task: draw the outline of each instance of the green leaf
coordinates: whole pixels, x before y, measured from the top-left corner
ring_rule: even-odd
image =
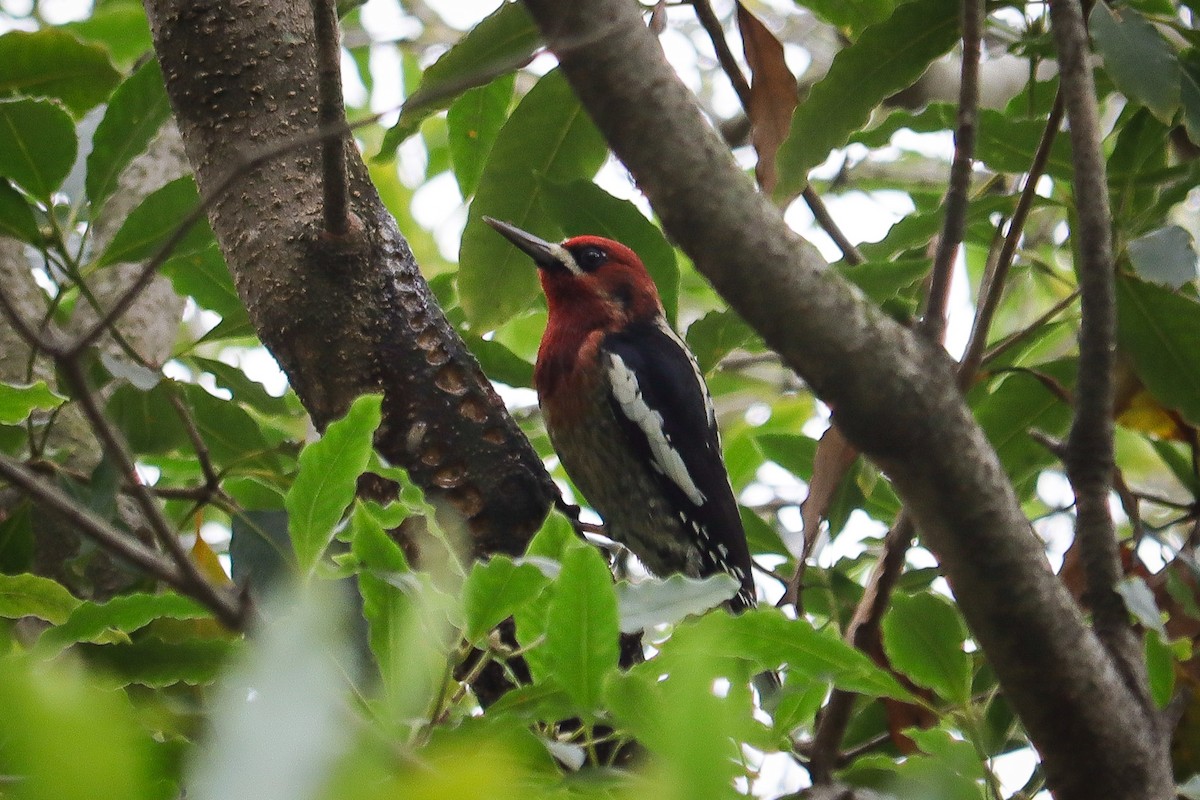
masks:
[[[934,60],[948,51],[959,40],[959,7],[953,0],[916,0],[899,6],[890,18],[866,29],[857,41],[839,52],[825,77],[814,86],[809,96],[796,110],[789,135],[777,154],[780,178],[775,194],[784,197],[798,192],[807,182],[808,171],[825,160],[830,151],[845,144],[852,133],[864,126],[873,110],[885,99],[912,84]]]
[[[284,396],[278,397],[271,395],[261,383],[249,377],[241,368],[212,359],[193,356],[188,360],[201,370],[213,376],[217,385],[231,392],[235,401],[245,404],[267,415],[281,415],[289,413],[289,406]]]
[[[153,256],[175,232],[183,218],[192,212],[199,203],[199,196],[193,179],[188,175],[172,181],[149,195],[130,213],[98,260],[97,265],[102,266],[123,262],[138,262]],[[195,222],[169,255],[176,257],[195,252],[211,245],[215,239],[206,219]]]
[[[1181,90],[1180,97],[1183,110],[1182,121],[1192,142],[1200,141],[1200,62],[1200,55],[1192,51],[1182,64],[1180,72],[1181,78]]]
[[[0,37],[0,62],[4,67],[0,74],[0,96],[17,94],[58,99],[77,116],[105,100],[119,78],[103,48],[82,43],[70,33],[56,28],[47,28],[34,32],[13,31]]]
[[[487,84],[467,91],[451,105],[447,113],[448,141],[456,180],[463,198],[471,196],[478,185],[486,160],[506,118],[513,94],[514,76],[508,73]]]
[[[676,574],[664,579],[648,579],[633,583],[626,581],[619,582],[616,587],[621,633],[632,633],[660,625],[677,623],[689,616],[701,614],[732,598],[737,593],[740,583],[728,574],[718,574],[698,579]]]
[[[725,661],[715,654],[723,648],[716,636],[693,635],[681,641],[670,640],[676,653],[665,680],[659,679],[663,671],[656,659],[625,673],[615,673],[606,686],[605,699],[613,715],[639,739],[656,757],[651,775],[657,773],[661,782],[637,793],[647,797],[683,797],[707,800],[740,797],[732,788],[733,778],[741,773],[738,743],[750,735],[752,707],[749,691],[744,682],[734,686]],[[728,691],[719,697],[712,689],[719,678],[732,681]]]
[[[53,101],[23,99],[12,101],[0,101],[0,174],[16,182],[39,200],[47,201],[66,177],[75,161],[77,146],[74,124],[69,114]]]
[[[426,714],[443,681],[450,635],[458,642],[457,630],[452,632],[445,619],[452,600],[432,585],[428,574],[411,572],[399,547],[388,535],[379,520],[368,509],[370,505],[359,502],[351,518],[351,548],[358,565],[358,587],[363,601],[362,612],[368,626],[368,641],[382,680],[384,704],[389,717],[406,725],[412,717]]]
[[[81,603],[63,624],[47,630],[38,640],[37,649],[51,653],[77,642],[94,641],[114,633],[127,634],[144,627],[157,619],[202,619],[211,617],[211,613],[195,600],[175,593],[167,592],[158,594],[136,593],[116,597],[104,603]]]
[[[4,179],[0,179],[0,236],[6,236],[27,243],[38,245],[42,239],[32,208],[22,195]]]
[[[802,434],[766,433],[754,437],[755,444],[764,457],[774,462],[802,480],[811,479],[818,441]]]
[[[463,636],[470,642],[476,642],[523,604],[542,591],[549,581],[535,565],[528,563],[516,564],[507,556],[497,555],[485,563],[479,562],[475,563],[463,586],[462,593],[464,611],[467,623]]]
[[[893,11],[896,0],[855,0],[851,3],[844,0],[796,0],[797,4],[806,8],[823,20],[835,26],[857,32],[868,26],[886,19]]]
[[[187,433],[171,400],[172,387],[168,381],[163,381],[149,391],[143,391],[130,384],[119,386],[113,393],[107,405],[106,413],[124,435],[134,453],[160,454],[182,447],[187,443]]]
[[[11,787],[13,796],[26,800],[97,800],[101,798],[155,798],[168,796],[156,783],[151,741],[137,720],[129,699],[122,693],[98,688],[88,672],[19,656],[0,659],[0,736],[5,774],[20,776],[19,785]]]
[[[749,661],[756,671],[777,669],[785,663],[793,676],[802,680],[825,680],[842,689],[871,696],[884,696],[900,699],[911,699],[909,693],[889,674],[878,667],[862,652],[845,643],[831,631],[818,631],[805,619],[791,620],[775,608],[757,608],[734,617],[722,612],[714,612],[678,626],[674,635],[663,648],[659,658],[672,659],[676,639],[682,636],[680,644],[693,635],[715,644],[709,646],[713,656]]]
[[[249,326],[247,312],[234,286],[228,268],[215,241],[195,252],[172,256],[159,269],[170,281],[179,295],[192,297],[198,305],[221,315],[223,326]]]
[[[212,395],[197,384],[184,384],[183,390],[197,427],[209,450],[210,455],[215,463],[225,468],[235,467],[240,470],[262,470],[272,473],[278,470],[278,461],[256,420],[234,400],[225,400]]]
[[[745,507],[739,506],[739,514],[746,534],[747,544],[752,554],[763,554],[790,555],[789,548],[784,542],[775,526],[765,521],[753,511]]]
[[[16,575],[0,574],[0,617],[11,619],[32,616],[57,625],[64,623],[81,601],[76,598],[61,584],[51,579],[27,573]]]
[[[537,294],[536,270],[529,258],[482,221],[485,215],[509,222],[534,234],[557,238],[558,231],[543,209],[540,197],[546,184],[592,177],[606,158],[606,145],[558,69],[545,75],[522,100],[499,133],[481,177],[462,237],[458,283],[462,305],[473,327],[481,331],[494,328],[528,306]]]
[[[928,274],[932,265],[928,259],[901,259],[896,261],[868,262],[856,265],[839,265],[837,269],[845,278],[856,285],[870,300],[880,305],[902,294],[906,294],[920,285]]]
[[[334,535],[335,527],[354,498],[357,479],[366,468],[372,449],[372,437],[381,420],[381,395],[363,395],[355,400],[344,418],[330,424],[321,439],[306,446],[300,456],[298,474],[285,499],[289,520],[289,529],[301,574],[310,574]]]
[[[564,184],[547,182],[542,186],[543,200],[551,216],[568,237],[580,235],[597,235],[618,241],[629,247],[641,258],[657,287],[669,322],[674,325],[678,303],[680,277],[675,251],[658,227],[645,217],[632,202],[614,197],[588,180],[579,180]]]
[[[234,514],[231,521],[231,537],[229,547],[232,580],[240,586],[249,582],[262,591],[271,589],[295,573],[295,560],[288,532],[288,520],[286,512],[278,508],[249,510]]]
[[[1022,173],[1028,170],[1040,143],[1045,125],[1042,119],[1014,119],[1002,112],[992,109],[979,109],[975,158],[998,172]],[[881,147],[889,143],[894,133],[902,129],[920,133],[951,131],[957,127],[957,106],[949,103],[934,103],[917,112],[904,109],[893,111],[882,123],[852,134],[850,140],[872,147]],[[1045,173],[1069,181],[1073,174],[1069,137],[1057,137],[1052,144]]]
[[[140,3],[126,3],[114,4],[94,5],[91,15],[85,19],[63,25],[63,29],[73,33],[83,40],[102,44],[109,52],[114,61],[121,65],[133,65],[141,56],[152,52],[152,39],[147,16]]]
[[[395,125],[384,135],[379,157],[392,157],[400,143],[413,133],[427,116],[445,107],[466,90],[486,84],[498,76],[520,67],[530,59],[538,45],[540,32],[521,3],[504,3],[459,40],[423,73],[420,86],[408,98]]]
[[[124,685],[136,684],[153,688],[160,688],[179,684],[206,685],[214,682],[235,648],[235,642],[225,639],[187,639],[176,642],[168,642],[155,638],[147,638],[133,643],[114,645],[82,645],[77,648],[78,654],[87,664]]]
[[[33,506],[29,501],[17,504],[9,509],[5,518],[0,521],[0,573],[15,575],[30,569],[33,563],[34,549]],[[14,427],[7,430],[19,430]],[[62,620],[51,620],[58,623]]]
[[[14,425],[25,421],[34,410],[48,410],[56,408],[68,399],[51,390],[43,380],[27,385],[17,385],[0,383],[0,424]]]
[[[1197,278],[1197,255],[1191,235],[1179,225],[1170,225],[1150,232],[1128,243],[1128,252],[1130,261],[1139,278],[1177,289]]]
[[[734,350],[755,340],[756,334],[734,310],[727,309],[710,311],[688,327],[686,334],[686,342],[695,356],[702,372],[706,374],[710,373],[724,357]]]
[[[912,596],[896,594],[882,624],[884,648],[893,666],[905,674],[917,684],[933,690],[948,701],[963,704],[969,701],[971,686],[971,657],[963,650],[966,628],[954,607],[941,597],[928,592]]]
[[[1147,670],[1147,682],[1151,696],[1158,708],[1162,709],[1166,707],[1174,695],[1175,681],[1175,661],[1170,647],[1158,633],[1147,630],[1144,636],[1144,646]]]
[[[525,556],[547,558],[561,562],[570,550],[586,546],[576,534],[569,520],[559,512],[552,512],[547,518],[542,527],[529,543]]]
[[[1135,372],[1156,399],[1165,406],[1177,410],[1193,425],[1200,424],[1200,303],[1194,298],[1129,276],[1119,276],[1117,283],[1118,317],[1118,340],[1121,347],[1131,358]]]
[[[1054,437],[1061,437],[1067,430],[1072,414],[1068,404],[1032,373],[1018,372],[1005,377],[999,386],[981,399],[971,403],[978,421],[994,447],[1019,496],[1023,497],[1033,490],[1040,471],[1056,461],[1056,457],[1028,434],[1034,428]],[[1057,362],[1035,366],[1036,371],[1062,384],[1073,381],[1074,362]]]
[[[1119,90],[1133,101],[1145,106],[1164,124],[1171,124],[1180,104],[1181,84],[1181,66],[1171,46],[1153,24],[1136,10],[1127,6],[1114,10],[1101,2],[1090,13],[1089,28],[1098,51],[1104,59],[1106,70]]]
[[[493,339],[484,339],[479,337],[465,336],[466,340],[471,351],[475,355],[488,378],[515,387],[533,387],[533,365],[516,354],[502,343]]]
[[[581,713],[590,716],[598,710],[605,676],[616,668],[619,655],[618,607],[611,574],[597,549],[590,547],[574,548],[565,554],[556,589],[547,612],[546,646],[554,679],[569,694]]]
[[[120,85],[114,92],[103,117],[93,136],[93,148],[87,159],[86,191],[95,211],[116,188],[121,174],[133,158],[142,153],[170,115],[170,108],[157,60],[151,59]]]

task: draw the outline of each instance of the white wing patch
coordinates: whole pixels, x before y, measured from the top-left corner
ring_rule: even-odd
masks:
[[[610,353],[608,375],[613,394],[620,409],[646,436],[651,448],[652,466],[676,484],[695,506],[702,506],[705,501],[705,496],[693,480],[679,452],[675,449],[665,431],[661,414],[648,406],[644,399],[635,374],[616,353]]]

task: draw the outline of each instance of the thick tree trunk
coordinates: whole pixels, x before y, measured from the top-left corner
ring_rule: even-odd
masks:
[[[349,235],[336,241],[323,235],[319,145],[292,148],[261,168],[243,173],[209,211],[210,222],[259,336],[280,364],[319,428],[342,414],[355,396],[384,391],[384,420],[376,439],[379,452],[404,469],[450,519],[464,520],[474,554],[521,552],[549,509],[555,490],[545,469],[473,358],[446,320],[420,274],[409,247],[375,191],[354,144],[346,137],[353,221]],[[145,0],[170,99],[202,194],[206,197],[250,152],[313,133],[317,126],[317,92],[314,36],[309,4],[278,0],[232,3],[225,0]]]

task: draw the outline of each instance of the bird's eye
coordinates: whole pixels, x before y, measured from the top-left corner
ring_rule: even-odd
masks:
[[[608,254],[601,248],[594,246],[588,246],[581,249],[576,255],[577,262],[581,269],[586,272],[590,272],[601,266],[608,261]]]

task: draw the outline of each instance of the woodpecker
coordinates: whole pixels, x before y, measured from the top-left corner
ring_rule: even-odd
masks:
[[[750,556],[732,489],[722,458],[713,403],[695,358],[668,323],[656,287],[638,256],[623,244],[596,236],[577,236],[555,245],[497,219],[483,219],[535,262],[550,314],[537,354],[534,382],[550,439],[568,475],[605,522],[607,535],[628,547],[652,573],[662,576],[676,572],[699,578],[725,571],[739,581],[740,589],[727,606],[735,613],[757,604]]]

